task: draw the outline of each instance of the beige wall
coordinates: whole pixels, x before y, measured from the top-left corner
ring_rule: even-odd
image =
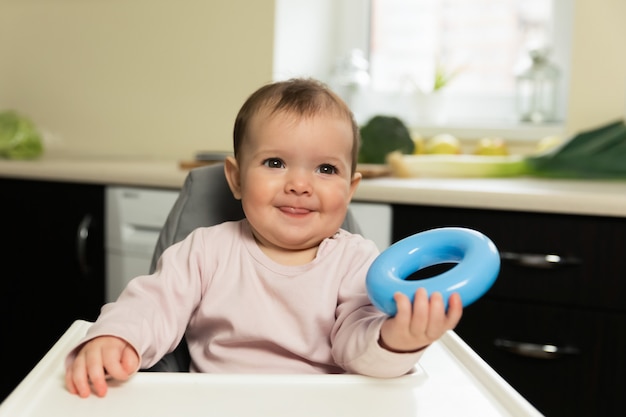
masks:
[[[83,1],[61,0],[0,0],[0,109],[13,108],[28,115],[52,137],[49,153],[67,152],[103,156],[145,156],[151,158],[191,158],[196,151],[209,149],[230,150],[232,125],[237,110],[247,95],[263,83],[271,81],[274,7],[274,0],[95,0]]]
[[[235,114],[245,97],[260,85],[271,80],[274,38],[274,0],[95,0],[83,1],[61,0],[0,0],[0,109],[14,108],[28,115],[49,134],[48,154],[69,153],[102,156],[144,156],[150,158],[187,159],[199,150],[230,150],[232,125]],[[576,0],[573,33],[572,66],[566,131],[572,133],[626,116],[626,54],[622,45],[626,35],[626,0]]]
[[[616,119],[626,117],[626,48],[624,44],[626,37],[626,0],[576,0],[573,33],[572,63],[566,129],[570,134],[597,126]]]

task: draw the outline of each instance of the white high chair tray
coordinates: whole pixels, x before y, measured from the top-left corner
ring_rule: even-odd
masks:
[[[396,417],[421,416],[540,416],[537,411],[490,368],[451,331],[428,349],[413,374],[391,379],[381,379],[352,375],[234,375],[171,373],[139,373],[127,382],[113,385],[105,398],[90,397],[82,399],[68,393],[64,387],[64,358],[68,351],[84,334],[91,323],[77,320],[33,370],[0,406],[0,417],[61,416],[65,417],[134,416],[267,416],[278,417],[339,416],[380,417],[391,414]]]

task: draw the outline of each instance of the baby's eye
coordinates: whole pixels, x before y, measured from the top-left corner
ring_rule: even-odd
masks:
[[[336,174],[337,172],[337,168],[334,166],[330,164],[322,164],[318,169],[319,172],[323,174],[327,174],[329,175]]]
[[[284,168],[284,164],[282,160],[278,158],[268,158],[262,163],[266,166],[270,168]]]

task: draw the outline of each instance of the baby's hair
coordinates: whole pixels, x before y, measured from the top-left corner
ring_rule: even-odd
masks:
[[[267,111],[268,116],[280,112],[289,113],[304,117],[311,117],[324,113],[344,117],[352,126],[353,137],[351,174],[355,174],[356,168],[360,138],[359,128],[350,109],[343,100],[322,82],[309,78],[295,78],[284,81],[280,81],[265,85],[250,95],[241,108],[235,120],[233,135],[233,142],[234,154],[237,159],[247,132],[251,119],[262,111]]]

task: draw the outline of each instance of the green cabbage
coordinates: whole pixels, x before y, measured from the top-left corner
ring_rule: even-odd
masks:
[[[9,110],[0,113],[0,157],[11,159],[33,159],[39,157],[43,152],[43,144],[41,135],[37,129],[31,121],[25,117],[20,115],[14,111]]]

